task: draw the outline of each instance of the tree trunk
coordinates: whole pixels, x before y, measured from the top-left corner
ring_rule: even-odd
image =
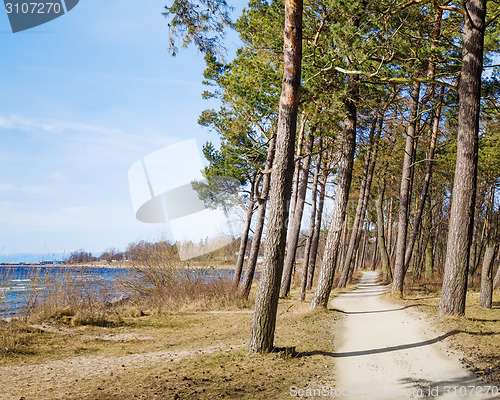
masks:
[[[485,223],[486,229],[486,248],[482,266],[481,277],[481,288],[479,306],[487,308],[492,308],[493,286],[493,267],[497,250],[498,252],[497,215],[493,212],[495,205],[495,200],[494,196],[495,192],[495,183],[489,192],[487,210],[488,210]]]
[[[253,182],[249,200],[249,204],[247,210],[244,228],[243,229],[240,245],[237,262],[235,267],[235,271],[232,282],[232,289],[235,290],[237,289],[241,278],[246,251],[249,233],[255,204],[254,195],[256,188],[255,189],[256,182]]]
[[[419,202],[412,229],[409,238],[404,260],[404,275],[409,265],[416,239],[418,235],[422,217],[424,211],[427,195],[431,180],[438,132],[439,130],[439,123],[441,115],[441,110],[444,93],[444,88],[442,86],[435,115],[433,121],[430,144],[423,185],[421,191]]]
[[[244,299],[247,299],[250,293],[251,288],[255,272],[257,260],[260,249],[261,241],[265,220],[266,208],[271,178],[271,173],[269,173],[272,167],[275,153],[276,135],[273,135],[270,141],[266,160],[265,169],[266,172],[264,176],[260,195],[257,198],[259,204],[257,213],[253,239],[245,273],[239,291],[239,296]]]
[[[318,282],[311,305],[312,308],[321,307],[327,307],[329,296],[332,288],[340,242],[345,219],[352,176],[356,138],[356,124],[357,116],[356,101],[359,95],[357,82],[354,77],[348,76],[348,93],[344,102],[345,108],[344,131],[344,141],[341,159],[341,164],[339,172],[332,217],[329,229],[322,262],[322,266]]]
[[[361,256],[360,265],[360,269],[364,269],[365,267],[365,261],[367,252],[368,244],[369,233],[368,232],[368,221],[366,221],[364,231],[364,235],[362,251]]]
[[[493,283],[493,266],[496,254],[498,250],[498,242],[490,241],[487,245],[483,261],[481,279],[481,289],[479,305],[486,308],[492,308]]]
[[[348,283],[349,272],[354,254],[359,244],[360,233],[364,217],[364,208],[365,198],[368,198],[369,194],[369,186],[368,181],[372,181],[369,177],[371,171],[373,177],[372,160],[372,151],[375,145],[375,132],[377,125],[377,117],[373,119],[370,131],[367,149],[365,155],[363,170],[358,199],[351,235],[345,256],[341,264],[341,275],[337,288],[344,288]]]
[[[394,250],[395,246],[393,244],[393,209],[394,199],[392,195],[390,197],[389,205],[388,218],[387,239],[389,251],[389,258],[391,262],[394,254]],[[392,189],[392,179],[391,177],[391,184],[390,188]]]
[[[496,290],[500,288],[500,265],[497,267],[497,273],[496,271],[495,277],[493,281],[493,290]],[[497,258],[496,263],[499,264],[500,264],[500,256],[500,252],[497,253]]]
[[[450,215],[443,285],[439,311],[439,316],[447,314],[454,314],[463,315],[465,311],[469,258],[475,203],[478,151],[478,142],[481,84],[481,76],[483,64],[483,49],[486,7],[486,0],[470,0],[465,3],[467,15],[463,30],[462,66],[459,87],[459,106],[457,148],[457,156],[454,180],[453,195]]]
[[[317,189],[320,169],[321,167],[322,155],[321,151],[322,147],[322,139],[320,136],[319,143],[319,151],[320,151],[313,179],[312,188],[311,199],[311,212],[309,228],[304,253],[304,260],[299,297],[299,301],[304,301],[306,292],[309,264],[311,245],[313,239],[315,227],[317,203]]]
[[[301,117],[301,121],[297,143],[297,148],[296,152],[297,160],[295,163],[295,166],[293,178],[292,194],[290,204],[290,210],[289,223],[291,224],[294,219],[299,183],[300,178],[299,177],[302,161],[301,157],[302,153],[304,135],[305,131],[305,127],[307,120],[305,111],[303,112]],[[290,231],[290,225],[288,226],[288,231]]]
[[[291,224],[288,240],[288,246],[285,261],[282,281],[280,291],[280,297],[284,297],[288,296],[290,289],[293,269],[295,261],[300,232],[301,225],[307,190],[310,164],[311,162],[311,154],[313,149],[315,128],[316,127],[312,126],[308,136],[305,148],[306,156],[304,159],[303,166],[300,176],[300,182],[293,220]]]
[[[434,249],[434,244],[432,228],[432,209],[430,201],[428,200],[429,209],[426,215],[425,221],[425,225],[427,232],[428,238],[425,250],[425,277],[428,279],[432,279],[434,274],[434,255],[433,257]]]
[[[374,233],[374,250],[371,265],[371,270],[374,271],[376,270],[376,266],[378,249],[378,241],[376,240],[377,236],[377,234],[375,230]]]
[[[406,141],[400,191],[400,200],[398,218],[398,229],[396,247],[396,253],[394,271],[394,276],[392,292],[402,295],[405,271],[404,270],[404,262],[407,234],[409,208],[411,197],[410,188],[413,180],[412,171],[412,157],[414,149],[414,144],[418,114],[420,86],[420,82],[415,82],[412,89],[409,122]]]
[[[271,352],[273,347],[276,318],[286,241],[286,233],[288,213],[287,206],[290,196],[294,162],[294,152],[298,105],[301,77],[302,39],[302,25],[303,5],[302,0],[285,0],[284,49],[284,70],[279,108],[276,145],[276,151],[271,178],[270,208],[264,255],[264,264],[257,294],[249,344],[249,352]]]
[[[361,220],[358,226],[358,229],[356,233],[355,244],[355,248],[359,247],[360,236],[362,227],[362,222],[365,218],[368,202],[370,197],[371,185],[372,181],[377,158],[378,146],[383,126],[383,113],[378,119],[378,128],[371,151],[370,159],[370,163],[368,171],[367,182],[365,188],[365,194],[363,198],[361,214]],[[352,278],[353,270],[352,265],[349,265],[346,284],[350,283]]]
[[[392,280],[392,270],[391,270],[389,258],[385,242],[384,231],[384,222],[383,209],[382,207],[385,189],[385,179],[383,179],[379,189],[378,197],[376,201],[377,221],[377,229],[378,233],[377,237],[378,241],[378,247],[382,264],[383,279],[386,284]]]
[[[316,264],[319,241],[321,230],[322,217],[324,205],[326,186],[328,175],[326,170],[324,170],[324,176],[323,180],[321,184],[321,188],[319,198],[318,209],[316,215],[316,219],[313,237],[312,240],[310,252],[307,280],[306,289],[311,291],[313,283]]]

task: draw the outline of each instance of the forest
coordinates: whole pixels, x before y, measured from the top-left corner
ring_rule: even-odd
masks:
[[[176,54],[178,45],[194,45],[205,54],[205,99],[218,99],[218,107],[204,111],[198,121],[219,136],[220,148],[208,142],[203,151],[210,164],[204,172],[208,180],[222,176],[238,179],[248,209],[234,281],[241,295],[247,297],[262,240],[264,248],[264,259],[256,301],[249,347],[250,352],[269,352],[273,347],[278,299],[289,296],[294,269],[300,267],[300,301],[309,300],[311,308],[326,308],[332,288],[348,285],[356,269],[380,264],[384,279],[395,296],[403,296],[407,286],[416,280],[442,287],[439,315],[464,315],[468,284],[481,284],[480,306],[491,309],[493,289],[499,286],[500,145],[498,60],[500,3],[493,0],[336,1],[251,0],[234,23],[230,19],[231,4],[224,0],[206,1],[175,0],[164,9],[169,23],[171,51]],[[242,43],[233,60],[228,60],[223,49],[226,29],[235,29]],[[324,205],[331,201],[328,216]],[[248,262],[243,260],[248,249]]]

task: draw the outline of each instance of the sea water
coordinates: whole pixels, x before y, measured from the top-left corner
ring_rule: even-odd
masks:
[[[21,314],[27,310],[36,298],[45,296],[56,287],[76,287],[80,290],[92,290],[92,288],[107,288],[109,297],[117,297],[123,294],[115,284],[119,280],[126,277],[132,270],[126,268],[86,267],[70,267],[58,265],[0,265],[0,318],[6,318]],[[235,270],[197,269],[190,269],[189,273],[196,277],[209,280],[216,278],[231,279]]]

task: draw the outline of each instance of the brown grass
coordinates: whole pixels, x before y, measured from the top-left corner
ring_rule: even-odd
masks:
[[[56,323],[32,326],[29,341],[30,354],[21,352],[3,359],[0,365],[13,372],[17,367],[24,377],[20,384],[0,377],[0,392],[9,398],[52,399],[130,399],[134,398],[197,399],[225,398],[252,399],[289,399],[290,386],[318,388],[324,385],[333,386],[333,360],[327,353],[333,351],[333,326],[338,315],[331,311],[311,312],[308,303],[299,303],[293,298],[280,301],[277,322],[275,345],[284,348],[295,348],[296,352],[288,356],[281,352],[264,355],[247,354],[246,347],[251,325],[252,313],[243,311],[203,312],[168,312],[138,317],[124,317],[123,326],[69,326]],[[52,380],[37,379],[41,376],[54,376]]]

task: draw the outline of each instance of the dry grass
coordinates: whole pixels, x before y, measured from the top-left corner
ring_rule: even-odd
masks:
[[[458,333],[448,338],[450,346],[458,350],[464,354],[462,361],[468,368],[495,384],[500,384],[500,345],[500,293],[494,293],[492,310],[479,307],[479,291],[469,291],[467,297],[466,312],[464,317],[448,316],[438,319],[437,316],[440,299],[440,291],[415,286],[413,290],[406,293],[402,300],[389,295],[386,297],[392,301],[425,312],[436,328],[444,332],[458,331]]]
[[[228,310],[241,309],[251,306],[252,301],[240,299],[231,288],[231,283],[228,277],[216,270],[206,271],[179,268],[175,265],[152,266],[133,268],[130,272],[120,283],[121,290],[127,294],[139,308],[150,310],[164,311],[181,310],[185,311],[194,310],[200,311],[207,310]]]
[[[287,299],[280,302],[277,321],[275,345],[285,348],[295,347],[297,353],[292,357],[279,352],[265,355],[250,355],[246,350],[252,316],[251,312],[172,312],[124,318],[123,326],[100,327],[47,324],[33,326],[29,346],[31,354],[21,352],[3,359],[0,366],[14,372],[19,369],[24,377],[19,382],[0,378],[0,398],[59,399],[153,399],[157,398],[198,399],[220,398],[257,399],[289,399],[290,386],[309,387],[333,386],[333,359],[329,354],[333,349],[333,326],[338,315],[331,311],[311,312],[308,303],[298,303],[294,300]],[[54,378],[45,380],[41,376]]]

